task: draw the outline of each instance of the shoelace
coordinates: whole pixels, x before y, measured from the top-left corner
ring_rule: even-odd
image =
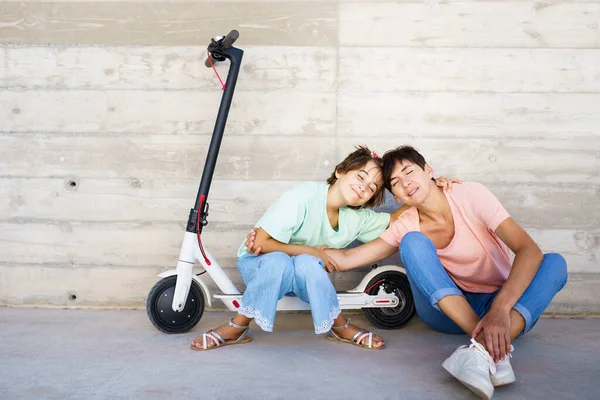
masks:
[[[484,347],[484,346],[477,342],[475,339],[471,338],[470,341],[471,341],[471,345],[469,345],[469,348],[475,348],[478,350],[477,354],[480,354],[487,363],[492,374],[496,374],[496,365],[493,359]]]

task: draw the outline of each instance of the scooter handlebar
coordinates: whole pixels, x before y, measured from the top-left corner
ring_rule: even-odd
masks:
[[[232,46],[235,41],[239,38],[239,32],[236,30],[232,30],[222,39],[221,40],[221,48],[226,49]],[[210,59],[209,61],[208,57],[205,61],[205,66],[209,68],[217,61],[211,54]]]
[[[224,49],[231,47],[235,41],[239,38],[239,33],[237,30],[233,30],[229,32],[229,34],[223,39],[222,46]]]
[[[208,57],[207,58],[205,61],[205,66],[209,68],[215,63],[216,63],[216,61],[211,54],[210,59],[210,61]]]

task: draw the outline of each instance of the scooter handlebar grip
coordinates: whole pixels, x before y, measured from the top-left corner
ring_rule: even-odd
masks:
[[[223,48],[228,48],[232,46],[235,41],[239,38],[239,32],[236,30],[231,30],[224,39],[222,43]]]
[[[212,64],[214,64],[216,63],[216,60],[211,55],[209,61],[208,56],[204,63],[206,67],[211,68]],[[212,60],[212,63],[211,62]]]

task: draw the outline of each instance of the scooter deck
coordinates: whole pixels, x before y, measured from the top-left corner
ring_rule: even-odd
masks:
[[[383,308],[391,307],[389,308],[397,307],[400,302],[396,295],[381,291],[376,295],[370,295],[366,293],[358,292],[338,292],[338,299],[341,309]],[[284,296],[278,303],[277,310],[310,310],[310,305],[299,298],[295,296]],[[242,294],[236,294],[232,295],[224,294],[215,294],[213,297],[222,301],[230,311],[236,311],[241,305]]]

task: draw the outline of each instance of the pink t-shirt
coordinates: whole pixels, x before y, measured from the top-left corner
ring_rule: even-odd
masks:
[[[445,194],[449,202],[454,220],[455,234],[448,247],[436,250],[442,264],[456,284],[462,289],[469,292],[486,293],[491,293],[499,289],[507,279],[512,265],[509,248],[493,233],[500,223],[509,218],[509,214],[493,194],[483,184],[472,182],[466,182],[453,185],[452,191]],[[380,237],[389,244],[397,247],[406,233],[413,231],[420,231],[419,216],[416,207],[411,207],[399,216]]]

